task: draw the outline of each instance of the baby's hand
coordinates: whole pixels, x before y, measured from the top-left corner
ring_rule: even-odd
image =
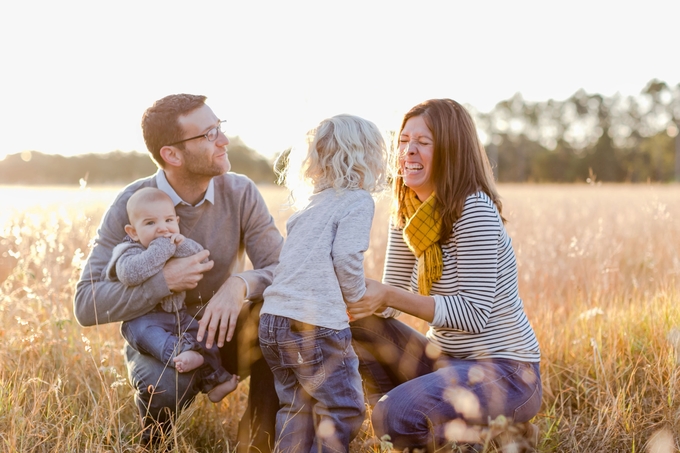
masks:
[[[182,234],[178,233],[174,233],[170,238],[172,243],[173,243],[177,246],[178,246],[183,242],[185,238]]]

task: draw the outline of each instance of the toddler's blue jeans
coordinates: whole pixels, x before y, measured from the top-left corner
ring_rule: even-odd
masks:
[[[262,352],[275,377],[275,384],[280,403],[276,421],[276,450],[284,453],[347,452],[350,442],[358,433],[365,416],[365,407],[361,379],[358,369],[358,359],[352,347],[350,329],[336,330],[310,325],[286,317],[264,314],[260,317],[259,336]]]

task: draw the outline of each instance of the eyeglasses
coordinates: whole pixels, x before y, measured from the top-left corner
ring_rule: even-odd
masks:
[[[220,120],[217,126],[214,127],[204,134],[199,135],[168,144],[167,146],[171,146],[175,145],[192,140],[205,137],[208,141],[213,142],[218,138],[219,132],[224,132],[223,126],[227,120]]]

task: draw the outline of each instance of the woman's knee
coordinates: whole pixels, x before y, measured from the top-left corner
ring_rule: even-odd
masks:
[[[380,438],[387,435],[395,447],[409,446],[409,447],[425,445],[432,434],[432,423],[426,414],[427,410],[418,406],[413,399],[406,395],[395,394],[391,392],[385,395],[374,407],[371,415],[371,419],[376,436]]]
[[[383,398],[374,405],[372,409],[371,416],[371,420],[374,431],[377,437],[381,438],[385,435],[391,432],[388,422],[388,418],[389,410],[387,404],[383,404],[383,400],[385,397],[384,395]]]

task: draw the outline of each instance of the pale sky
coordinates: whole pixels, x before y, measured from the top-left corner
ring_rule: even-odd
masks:
[[[28,150],[69,155],[92,152],[146,151],[139,126],[142,113],[151,103],[167,94],[185,92],[205,95],[217,116],[228,120],[227,135],[239,135],[249,146],[268,156],[286,149],[323,118],[340,113],[356,114],[372,120],[384,131],[397,128],[402,114],[425,99],[449,97],[484,112],[518,92],[527,100],[565,99],[580,89],[609,96],[615,93],[636,94],[654,77],[674,85],[680,82],[680,60],[677,47],[680,11],[679,0],[617,1],[433,1],[421,0],[267,1],[237,0],[151,1],[61,1],[4,1],[0,7],[0,97],[2,133],[0,157]]]

